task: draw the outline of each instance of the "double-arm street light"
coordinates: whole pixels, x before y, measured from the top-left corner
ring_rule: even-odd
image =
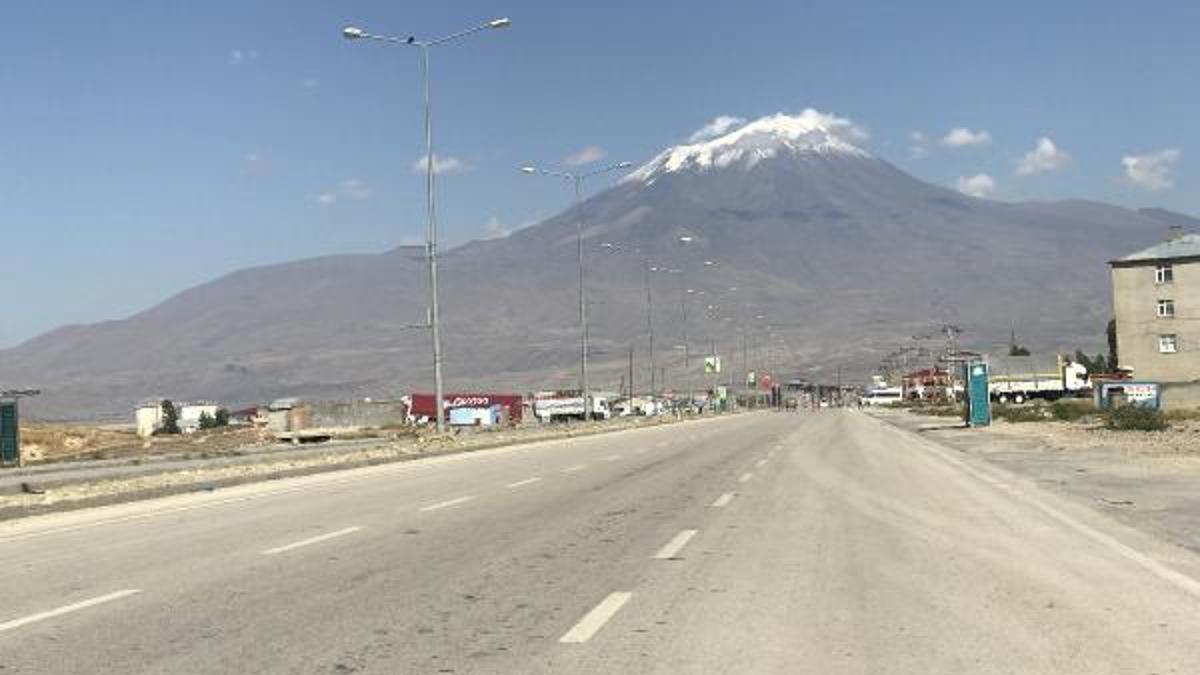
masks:
[[[584,250],[583,239],[582,184],[586,179],[615,170],[631,167],[633,163],[625,161],[584,173],[576,173],[548,170],[532,166],[521,167],[521,171],[527,174],[549,176],[573,182],[576,205],[577,255],[579,286],[579,314],[581,330],[581,394],[583,398],[585,420],[589,421],[593,418],[588,371],[589,332],[587,318]]]
[[[444,431],[443,407],[444,391],[443,387],[437,266],[438,251],[434,183],[435,165],[432,132],[430,90],[430,48],[485,30],[506,28],[512,24],[509,18],[497,18],[474,27],[431,40],[420,40],[413,36],[397,37],[371,34],[360,28],[354,27],[344,27],[342,34],[348,40],[368,39],[416,47],[421,50],[424,108],[424,130],[426,149],[426,196],[427,218],[426,255],[429,270],[430,288],[429,326],[432,338],[435,391],[435,406],[436,428],[439,433]]]

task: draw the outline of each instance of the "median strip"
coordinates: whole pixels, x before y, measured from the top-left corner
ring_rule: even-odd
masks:
[[[472,496],[465,496],[437,503],[420,508],[419,511],[426,512],[434,511],[450,507],[470,501],[475,498]]]
[[[629,600],[633,594],[629,592],[613,592],[587,614],[573,627],[559,639],[559,643],[584,643],[591,639]]]
[[[273,555],[293,550],[299,548],[356,532],[363,528],[359,526],[355,526],[322,535],[315,536],[310,538],[282,546],[263,551],[263,555]]]
[[[102,604],[120,599],[139,593],[139,589],[125,589],[105,595],[46,611],[11,620],[0,624],[0,633],[24,626]]]
[[[655,559],[664,560],[677,559],[679,553],[690,540],[697,534],[697,530],[682,530],[669,542],[652,557]]]

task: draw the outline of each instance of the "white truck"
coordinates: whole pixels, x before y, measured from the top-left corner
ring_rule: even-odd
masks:
[[[991,364],[989,375],[989,393],[992,399],[1000,403],[1014,403],[1019,404],[1031,399],[1054,400],[1063,397],[1080,396],[1090,391],[1090,384],[1087,379],[1087,369],[1082,365],[1059,357],[1056,370],[1034,368],[1027,362],[1023,364],[1011,361]]]
[[[577,394],[568,394],[539,395],[534,399],[533,409],[535,416],[544,423],[573,420],[583,420],[585,416],[585,409],[584,398]],[[608,402],[607,396],[594,394],[590,397],[592,404],[592,418],[596,420],[605,420],[610,418],[612,414]]]

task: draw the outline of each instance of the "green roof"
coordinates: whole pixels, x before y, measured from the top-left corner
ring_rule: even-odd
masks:
[[[1115,263],[1159,260],[1179,258],[1191,258],[1200,257],[1200,235],[1194,234],[1187,234],[1155,245],[1145,249],[1117,259]]]

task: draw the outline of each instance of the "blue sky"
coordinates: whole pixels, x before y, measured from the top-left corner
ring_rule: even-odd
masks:
[[[498,16],[511,16],[512,29],[484,33],[434,52],[435,137],[441,159],[451,167],[440,179],[442,237],[451,244],[529,224],[562,209],[570,197],[562,185],[520,175],[522,164],[559,165],[586,147],[609,160],[643,161],[721,115],[748,118],[811,107],[851,119],[870,133],[867,149],[926,180],[1010,200],[1084,198],[1199,213],[1200,91],[1195,86],[1200,4],[1176,2],[631,2],[429,2],[294,0],[270,2],[45,2],[5,5],[6,36],[0,42],[0,272],[6,292],[0,346],[12,345],[57,325],[124,317],[192,285],[241,267],[340,252],[375,251],[418,240],[423,228],[422,178],[413,168],[422,151],[419,68],[415,49],[341,40],[340,27],[350,23],[381,33],[436,36]]]

